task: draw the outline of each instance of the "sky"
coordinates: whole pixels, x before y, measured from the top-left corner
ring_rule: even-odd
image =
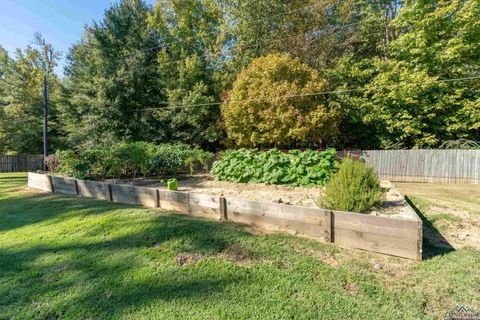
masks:
[[[35,32],[40,32],[49,44],[50,42],[55,49],[63,53],[60,65],[56,70],[57,73],[62,74],[62,70],[65,63],[65,56],[72,44],[79,40],[86,24],[101,20],[104,12],[110,5],[119,2],[114,0],[0,0],[0,45],[12,55],[16,48],[24,48],[31,43]],[[146,3],[153,4],[156,0],[147,0]]]

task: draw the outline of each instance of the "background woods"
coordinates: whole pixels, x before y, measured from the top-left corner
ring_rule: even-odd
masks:
[[[259,147],[414,148],[429,148],[448,145],[448,141],[480,140],[480,69],[480,3],[474,0],[454,1],[394,1],[232,0],[159,0],[153,8],[139,0],[124,0],[106,10],[103,19],[86,26],[82,38],[65,53],[68,62],[63,77],[51,72],[60,55],[38,35],[35,44],[11,54],[0,48],[0,152],[37,153],[41,150],[42,111],[41,78],[45,71],[48,76],[51,106],[50,123],[51,151],[60,148],[81,148],[115,144],[125,140],[160,143],[178,141],[210,149],[220,148],[225,145]],[[278,141],[279,134],[286,139]]]

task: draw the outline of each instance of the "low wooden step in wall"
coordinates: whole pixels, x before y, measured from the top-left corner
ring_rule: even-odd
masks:
[[[264,202],[253,201],[229,197],[225,197],[161,189],[79,180],[33,173],[28,173],[28,186],[36,189],[70,195],[75,195],[120,203],[141,205],[146,207],[163,209],[205,218],[219,220],[225,220],[272,229],[286,231],[290,233],[323,241],[335,243],[341,246],[360,249],[406,258],[422,260],[422,221],[411,207],[411,219],[403,219],[374,216],[349,212],[344,212]]]

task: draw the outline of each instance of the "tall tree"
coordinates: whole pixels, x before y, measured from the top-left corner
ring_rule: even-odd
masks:
[[[161,84],[166,96],[167,103],[153,112],[153,116],[160,120],[169,140],[182,141],[188,143],[206,146],[213,146],[221,138],[221,133],[218,128],[219,110],[219,105],[211,103],[218,101],[220,97],[221,87],[218,80],[221,74],[223,50],[227,37],[223,31],[228,27],[224,19],[224,13],[220,2],[213,0],[162,0],[157,2],[154,11],[149,20],[151,26],[162,40],[163,46],[157,57]]]
[[[24,50],[17,49],[12,59],[4,49],[0,47],[0,152],[9,152],[33,154],[40,154],[42,149],[43,115],[44,102],[43,97],[43,75],[46,74],[50,98],[50,109],[49,126],[53,147],[59,146],[58,130],[59,126],[57,119],[57,99],[60,86],[59,80],[54,70],[60,56],[59,52],[55,51],[52,45],[48,44],[40,34],[35,34],[36,47],[29,46]]]
[[[345,57],[332,72],[342,85],[337,88],[354,87],[363,87],[367,90],[337,97],[334,99],[343,106],[347,115],[344,123],[350,126],[355,123],[358,130],[375,137],[380,145],[402,145],[406,147],[426,148],[439,146],[442,141],[462,138],[479,139],[480,117],[479,79],[470,81],[461,79],[480,75],[480,25],[477,18],[480,12],[480,3],[474,0],[433,2],[417,0],[410,0],[405,2],[398,15],[390,24],[396,33],[388,45],[387,54],[368,59],[359,60],[352,56]],[[344,136],[342,144],[357,145],[355,137]],[[460,78],[458,81],[441,81]]]
[[[126,139],[159,141],[165,137],[158,130],[157,120],[149,114],[138,110],[159,106],[166,98],[160,84],[158,71],[155,64],[157,53],[162,46],[161,39],[155,36],[146,19],[152,10],[141,0],[124,0],[106,10],[103,20],[86,27],[81,40],[71,48],[66,69],[67,82],[65,91],[64,116],[69,143],[73,146],[85,146],[97,144],[109,144]]]

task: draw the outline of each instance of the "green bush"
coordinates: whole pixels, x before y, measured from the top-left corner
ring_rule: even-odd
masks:
[[[151,174],[156,175],[174,174],[184,166],[188,167],[192,174],[194,167],[198,164],[203,165],[205,168],[213,157],[213,153],[205,151],[197,147],[192,147],[182,143],[178,143],[176,144],[163,144],[156,147],[156,151],[150,162],[150,170]]]
[[[113,149],[113,156],[121,160],[124,164],[124,170],[123,174],[135,178],[139,172],[143,176],[148,176],[150,169],[150,164],[153,155],[156,151],[156,146],[153,144],[145,142],[124,142]]]
[[[95,180],[108,178],[135,177],[139,174],[144,176],[175,174],[185,166],[192,168],[198,164],[206,165],[213,156],[212,153],[184,144],[165,144],[157,145],[145,142],[125,142],[111,148],[93,148],[84,150],[80,153],[76,153],[72,150],[62,151],[57,151],[58,165],[54,172],[82,179],[86,178]]]
[[[57,150],[56,155],[58,158],[58,165],[55,172],[53,173],[58,173],[66,175],[75,177],[75,169],[74,171],[75,164],[78,160],[77,156],[73,150],[66,150],[64,151],[58,151]]]
[[[325,185],[331,175],[336,172],[338,163],[336,159],[336,152],[333,148],[323,152],[308,150],[304,151],[294,150],[287,153],[274,149],[264,152],[252,149],[228,150],[222,153],[222,159],[214,162],[211,173],[219,180],[247,183],[286,184],[296,186],[312,186]]]
[[[166,144],[158,146],[155,153],[150,161],[150,166],[149,171],[151,175],[155,175],[157,176],[170,174],[174,174],[181,168],[184,163],[183,157],[183,152],[175,146]]]
[[[345,158],[342,162],[337,173],[329,181],[326,186],[325,194],[319,199],[319,206],[327,209],[363,213],[375,206],[379,205],[382,200],[382,191],[377,178],[372,168],[366,166],[363,162],[349,158]]]

